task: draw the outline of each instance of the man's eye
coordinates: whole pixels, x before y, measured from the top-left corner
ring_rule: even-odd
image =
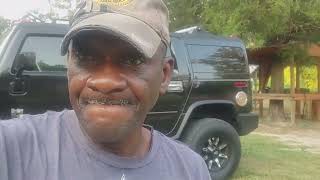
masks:
[[[143,64],[145,61],[145,59],[141,57],[130,57],[123,59],[122,63],[127,64],[125,65],[137,66]]]
[[[84,67],[94,66],[98,65],[99,61],[98,63],[97,59],[92,56],[88,56],[77,54],[75,59],[75,63],[79,66]]]

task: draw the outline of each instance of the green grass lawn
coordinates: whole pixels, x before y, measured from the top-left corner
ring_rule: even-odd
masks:
[[[320,179],[320,154],[315,154],[308,152],[304,151],[304,147],[294,147],[285,145],[271,138],[253,134],[241,138],[242,148],[242,158],[239,167],[234,176],[233,179],[238,180],[297,180],[306,180],[308,179],[313,180]]]

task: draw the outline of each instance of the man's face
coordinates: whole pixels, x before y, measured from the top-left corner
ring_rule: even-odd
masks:
[[[145,119],[147,114],[157,101],[159,95],[164,94],[171,77],[172,64],[172,60],[164,60],[165,48],[159,47],[158,51],[152,59],[146,59],[134,48],[124,41],[113,38],[107,38],[106,35],[97,33],[81,35],[73,40],[72,47],[69,51],[68,70],[69,92],[70,100],[80,122],[81,126],[92,139],[99,143],[115,143],[120,141],[134,131],[139,130]]]

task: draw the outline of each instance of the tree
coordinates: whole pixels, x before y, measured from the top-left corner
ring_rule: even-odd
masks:
[[[36,10],[33,10],[28,13],[24,18],[34,20],[32,21],[49,22],[55,22],[58,20],[69,20],[72,16],[75,10],[76,10],[77,4],[81,2],[83,0],[48,0],[49,6],[50,4],[50,8],[49,12],[45,13],[42,13]]]
[[[227,1],[223,0],[208,0],[204,2],[204,9],[201,15],[202,19],[201,20],[206,26],[208,30],[219,34],[230,35],[235,34],[241,38],[251,47],[257,47],[271,44],[286,43],[291,40],[299,39],[303,39],[308,32],[320,31],[320,14],[318,11],[320,4],[320,0],[306,0],[302,1],[298,0],[231,0]]]
[[[165,1],[168,7],[170,14],[170,27],[171,31],[177,30],[177,29],[188,26],[193,25],[200,25],[200,16],[202,9],[202,1],[196,0],[168,0],[166,1]]]
[[[56,19],[69,19],[73,14],[76,8],[77,4],[81,2],[81,0],[48,0],[50,5],[50,16]]]

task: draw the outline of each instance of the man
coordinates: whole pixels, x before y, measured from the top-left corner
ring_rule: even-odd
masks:
[[[67,53],[68,61],[68,76],[70,101],[74,110],[59,112],[48,112],[44,114],[32,116],[26,115],[20,120],[0,122],[0,180],[16,180],[20,179],[41,180],[118,180],[172,180],[207,180],[211,178],[202,158],[184,145],[174,141],[148,126],[144,125],[144,121],[148,112],[152,109],[160,95],[164,94],[170,81],[173,64],[173,60],[165,57],[166,51],[170,43],[168,28],[168,14],[167,9],[161,0],[106,0],[97,2],[87,1],[81,5],[74,17],[71,28],[65,37],[62,44],[62,55]]]

